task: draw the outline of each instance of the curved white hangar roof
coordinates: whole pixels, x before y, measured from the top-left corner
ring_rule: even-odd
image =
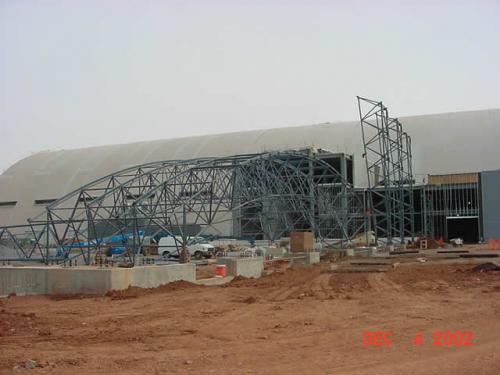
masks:
[[[42,152],[28,157],[16,163],[0,175],[0,225],[24,224],[26,219],[34,216],[43,210],[43,201],[57,198],[82,185],[106,174],[130,166],[153,161],[211,156],[224,156],[236,154],[314,146],[332,151],[354,154],[355,182],[362,187],[365,183],[365,166],[362,157],[362,142],[359,121],[304,126],[162,140],[49,152]],[[500,109],[416,116],[400,118],[404,130],[412,137],[414,172],[419,183],[426,174],[473,172],[500,168]]]

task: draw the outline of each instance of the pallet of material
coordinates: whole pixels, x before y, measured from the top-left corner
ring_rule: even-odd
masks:
[[[290,244],[291,252],[309,252],[313,251],[314,247],[314,234],[311,232],[290,232]]]

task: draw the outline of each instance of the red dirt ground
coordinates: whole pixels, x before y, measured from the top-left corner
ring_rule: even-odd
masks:
[[[227,285],[206,287],[180,282],[152,290],[132,289],[99,297],[57,296],[11,297],[0,301],[0,373],[67,374],[358,374],[495,374],[500,367],[500,272],[475,273],[469,272],[473,265],[439,265],[419,264],[397,267],[385,273],[341,274],[328,273],[328,264],[277,272],[257,280],[237,279]],[[434,346],[432,334],[437,331],[469,331],[473,333],[473,346]],[[366,347],[363,343],[364,331],[391,331],[393,344],[389,347]],[[32,370],[23,369],[27,359],[36,360],[40,366]],[[422,332],[424,340],[422,345],[413,345],[415,334]]]

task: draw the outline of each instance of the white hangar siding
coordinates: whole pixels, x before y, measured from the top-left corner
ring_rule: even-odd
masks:
[[[304,126],[162,140],[49,152],[42,152],[28,157],[16,163],[0,175],[0,225],[24,224],[26,219],[34,216],[43,210],[43,205],[35,204],[36,200],[52,199],[57,198],[97,178],[126,167],[152,161],[192,158],[206,156],[220,156],[313,146],[333,151],[354,154],[355,181],[357,186],[364,186],[366,182],[364,161],[362,157],[362,142],[359,121]],[[471,172],[500,169],[500,109],[474,111],[406,117],[400,118],[404,129],[412,136],[413,148],[414,172],[419,183],[428,174]],[[2,203],[17,202],[14,206]]]

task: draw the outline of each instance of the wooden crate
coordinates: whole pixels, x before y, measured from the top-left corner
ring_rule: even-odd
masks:
[[[291,252],[310,252],[314,250],[314,234],[311,232],[290,232],[290,244]]]

